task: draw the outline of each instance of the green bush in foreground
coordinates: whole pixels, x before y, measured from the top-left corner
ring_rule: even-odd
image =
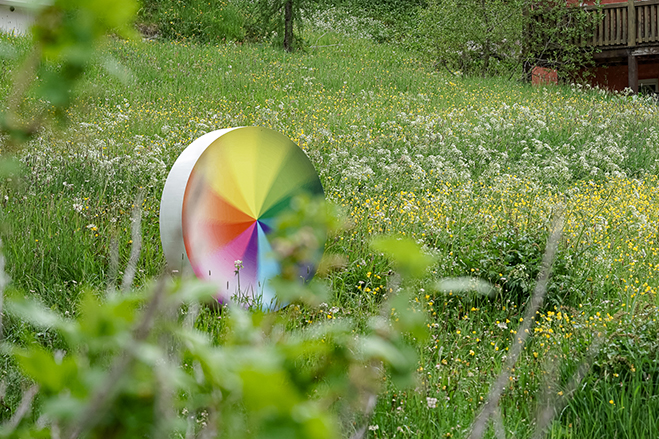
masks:
[[[93,438],[156,437],[206,437],[331,438],[340,436],[339,410],[328,410],[333,406],[344,407],[343,415],[352,420],[379,391],[384,364],[397,385],[410,386],[417,358],[404,333],[422,340],[426,333],[425,316],[409,306],[409,292],[404,288],[383,306],[381,316],[371,318],[357,336],[356,319],[329,319],[322,324],[292,330],[286,312],[266,313],[234,306],[218,309],[214,317],[221,320],[222,338],[215,339],[193,327],[201,305],[213,300],[214,288],[204,283],[160,281],[139,291],[121,293],[111,290],[106,294],[90,291],[85,294],[75,319],[63,317],[37,302],[13,296],[5,303],[14,326],[21,322],[48,333],[62,348],[51,350],[36,342],[2,344],[4,353],[12,356],[22,371],[34,384],[25,393],[11,419],[0,427],[0,437],[89,437]],[[287,219],[289,226],[273,245],[288,249],[281,276],[276,282],[279,298],[299,304],[288,306],[293,313],[299,306],[318,307],[327,289],[317,284],[301,286],[287,265],[297,260],[289,250],[303,258],[314,240],[299,240],[297,233],[307,233],[306,228],[292,227],[294,220],[309,221],[304,212],[325,212],[316,205],[298,201],[299,213]],[[413,242],[379,239],[377,249],[398,255],[400,271],[412,277],[422,274],[432,261]],[[335,221],[320,214],[314,228],[320,230]],[[36,416],[28,416],[33,399],[38,400]],[[285,235],[296,228],[301,231]]]

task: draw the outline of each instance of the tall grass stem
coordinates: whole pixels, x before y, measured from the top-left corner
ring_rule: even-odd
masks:
[[[469,439],[479,439],[483,437],[489,420],[498,408],[500,398],[509,381],[511,372],[518,359],[531,332],[530,330],[536,314],[542,304],[546,293],[551,271],[556,255],[565,219],[565,209],[561,206],[556,211],[553,222],[551,235],[548,239],[540,271],[536,285],[522,323],[518,330],[505,365],[492,387],[482,410],[473,423]]]
[[[141,226],[142,212],[141,206],[144,201],[144,190],[140,190],[136,198],[132,214],[131,236],[132,242],[130,257],[122,281],[122,292],[125,293],[129,290],[133,282],[136,272],[142,244]]]

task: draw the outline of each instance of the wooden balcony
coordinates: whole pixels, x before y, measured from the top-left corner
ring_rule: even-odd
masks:
[[[607,4],[579,6],[576,0],[566,0],[571,7],[584,9],[597,15],[591,27],[579,40],[571,40],[578,45],[596,49],[593,54],[596,65],[593,69],[601,85],[618,90],[628,87],[637,92],[639,88],[639,61],[641,65],[641,75],[643,82],[654,81],[658,84],[655,88],[655,92],[659,92],[659,33],[659,0],[629,0],[625,2],[615,2],[615,0],[604,0]],[[541,9],[536,9],[536,24],[531,28],[542,29],[551,29],[555,26],[561,27],[560,23],[552,22],[551,15],[545,15]],[[552,64],[541,57],[535,62],[537,66],[552,69]],[[546,48],[560,51],[560,48],[547,44]],[[589,3],[594,0],[584,0]]]
[[[599,11],[602,17],[595,29],[592,38],[582,39],[581,44],[593,46],[599,50],[593,56],[598,63],[612,62],[626,63],[628,67],[628,85],[634,92],[638,91],[638,59],[646,60],[656,58],[659,54],[659,0],[630,0],[625,3],[612,3],[595,6],[585,6],[585,10]]]
[[[585,6],[586,10],[600,11],[602,19],[596,28],[592,40],[582,42],[602,49],[625,48],[640,46],[659,46],[659,0],[639,0],[625,3],[618,3],[604,4],[597,7],[591,6]]]

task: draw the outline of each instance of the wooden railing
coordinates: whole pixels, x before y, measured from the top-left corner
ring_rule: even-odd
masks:
[[[582,44],[588,44],[600,47],[631,47],[641,44],[659,42],[659,0],[643,0],[624,3],[607,4],[596,7],[587,6],[586,10],[599,11],[602,15],[602,19],[597,25],[592,39],[582,40]]]
[[[637,26],[636,37],[636,41],[639,43],[654,42],[659,41],[658,29],[659,27],[658,23],[659,17],[658,11],[659,1],[650,1],[635,3],[635,7],[637,15],[636,22]]]

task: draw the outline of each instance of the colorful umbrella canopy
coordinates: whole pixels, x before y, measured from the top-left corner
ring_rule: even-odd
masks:
[[[168,264],[175,270],[184,271],[189,265],[197,277],[218,284],[218,299],[223,300],[238,295],[265,308],[275,308],[274,293],[267,281],[281,272],[279,264],[273,257],[269,236],[276,228],[278,217],[289,209],[291,200],[299,194],[323,195],[323,188],[313,166],[303,151],[284,135],[272,130],[256,127],[242,127],[208,133],[195,141],[180,156],[168,176],[161,204],[161,237]]]

